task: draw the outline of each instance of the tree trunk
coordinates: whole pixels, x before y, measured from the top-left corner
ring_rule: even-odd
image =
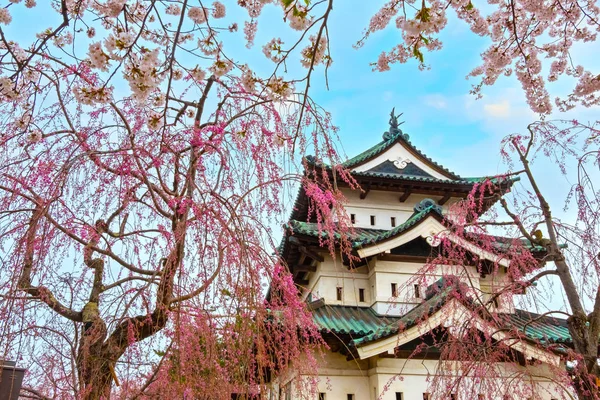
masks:
[[[84,361],[83,365],[79,365],[78,367],[81,378],[82,389],[81,389],[80,398],[84,400],[109,400],[113,381],[113,377],[109,363],[112,362],[99,355],[95,355],[89,354],[88,359]]]

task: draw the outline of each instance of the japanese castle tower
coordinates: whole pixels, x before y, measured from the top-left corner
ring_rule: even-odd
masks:
[[[396,117],[392,114],[389,131],[384,134],[382,141],[343,164],[362,188],[353,190],[338,179],[338,184],[347,200],[346,210],[354,227],[350,240],[352,256],[361,261],[351,263],[337,256],[335,260],[328,250],[319,246],[319,231],[315,221],[307,221],[309,205],[306,194],[301,188],[280,249],[280,254],[286,262],[302,297],[306,301],[323,338],[329,346],[319,370],[318,400],[427,400],[436,398],[455,399],[560,399],[565,393],[549,379],[551,367],[565,368],[557,344],[568,347],[570,340],[565,321],[516,309],[511,296],[494,296],[495,291],[506,279],[511,260],[450,233],[450,206],[466,198],[476,184],[488,178],[462,178],[429,158],[414,146],[399,128]],[[509,341],[514,358],[504,362],[510,364],[500,390],[490,397],[489,392],[477,393],[476,386],[468,393],[450,389],[442,396],[431,392],[431,378],[438,372],[440,353],[433,345],[422,351],[414,350],[441,330],[451,331],[456,324],[467,324],[499,341],[506,339],[507,333],[493,321],[473,312],[468,296],[452,296],[449,287],[467,287],[476,290],[482,296],[509,327],[522,333],[522,339]],[[465,249],[466,253],[495,266],[496,272],[486,271],[468,265],[454,266],[440,265],[424,274],[420,272],[436,252],[442,236]],[[274,383],[272,397],[283,400],[301,398],[291,378],[280,377]],[[531,389],[513,386],[526,384],[511,380],[510,376],[521,369],[531,372]],[[501,195],[510,190],[514,180],[494,180],[493,190]],[[494,200],[488,200],[483,209],[491,207]],[[530,396],[515,395],[530,390]],[[543,253],[544,249],[534,248],[533,252]]]

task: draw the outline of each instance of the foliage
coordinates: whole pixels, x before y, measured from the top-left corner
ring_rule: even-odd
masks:
[[[259,393],[269,372],[288,369],[291,358],[304,358],[308,369],[313,363],[309,352],[320,341],[296,297],[296,289],[270,251],[277,247],[269,225],[280,221],[291,183],[303,183],[322,230],[334,231],[347,219],[339,205],[343,198],[335,185],[311,173],[301,177],[296,172],[305,167],[298,157],[312,151],[318,160],[336,164],[335,133],[330,116],[309,98],[312,74],[319,65],[326,71],[331,62],[328,25],[334,1],[242,0],[228,4],[181,0],[55,0],[48,2],[10,0],[0,11],[0,246],[2,250],[0,320],[4,357],[29,361],[28,394],[36,398],[73,397],[88,398],[201,395],[182,392],[181,381],[201,392],[226,381],[222,394],[240,389],[240,381],[252,382],[243,394]],[[541,56],[553,59],[548,82],[566,74],[579,79],[571,96],[557,102],[561,108],[598,104],[596,77],[581,66],[569,65],[569,52],[575,42],[594,41],[599,9],[593,2],[494,2],[487,18],[473,2],[408,2],[392,0],[373,17],[364,38],[385,27],[396,14],[403,41],[393,52],[381,54],[376,69],[387,70],[391,62],[404,62],[414,55],[424,67],[424,51],[441,48],[437,35],[445,25],[448,5],[480,35],[491,37],[492,45],[483,55],[484,65],[471,73],[483,77],[474,92],[515,70],[534,112],[549,113],[551,106],[541,73]],[[277,6],[293,40],[272,37],[260,50],[272,64],[266,73],[248,62],[235,39],[241,24],[246,48],[252,50],[264,6]],[[281,284],[271,302],[264,301],[264,286],[270,280]],[[39,30],[30,15],[45,19],[53,27]],[[265,317],[277,314],[277,324],[264,325]],[[343,170],[338,171],[341,179],[350,180]],[[297,58],[303,69],[292,68]],[[268,357],[277,348],[276,361]],[[596,220],[584,210],[582,216]]]
[[[499,179],[521,175],[524,183],[509,195],[498,192],[490,181],[477,186],[466,200],[455,205],[451,211],[453,216],[448,224],[448,231],[440,236],[440,249],[414,279],[423,282],[443,264],[446,275],[466,277],[476,271],[480,283],[487,275],[492,277],[490,289],[470,284],[468,290],[457,288],[453,293],[468,305],[451,329],[433,332],[411,356],[416,357],[431,348],[440,349],[441,361],[432,383],[432,394],[437,395],[452,392],[474,396],[481,392],[488,398],[536,398],[551,397],[589,399],[600,399],[597,380],[600,375],[598,356],[600,340],[600,227],[598,219],[599,194],[595,185],[600,158],[598,130],[595,125],[582,124],[577,121],[556,121],[530,124],[527,134],[510,135],[504,140],[502,153],[513,170]],[[552,213],[561,202],[547,199],[539,177],[551,171],[552,165],[572,184],[571,190],[565,198],[564,210],[573,214],[574,224]],[[564,322],[570,337],[569,341],[556,342],[537,326],[541,324],[562,325],[556,318],[565,318]],[[515,325],[512,314],[520,298],[526,307],[537,309],[539,313],[523,326]],[[448,234],[476,244],[481,250],[493,255],[492,259],[475,256],[456,240],[448,240]],[[515,343],[527,343],[543,354],[529,359],[520,353]],[[552,380],[561,393],[552,393],[536,380],[541,377]],[[539,359],[545,354],[557,354],[561,361],[554,365]],[[488,209],[490,202],[497,202],[498,208],[481,215]],[[510,378],[511,384],[497,378],[501,373]],[[567,308],[557,298],[563,292]]]
[[[304,179],[297,171],[303,167],[298,156],[310,151],[322,158],[336,162],[330,116],[293,87],[305,81],[307,91],[314,67],[326,61],[327,46],[324,31],[330,8],[293,4],[283,5],[282,14],[291,28],[302,32],[288,50],[280,43],[262,50],[276,64],[263,79],[226,50],[227,36],[235,35],[241,19],[248,47],[252,43],[264,1],[241,2],[227,26],[226,6],[219,3],[108,0],[104,2],[63,0],[45,4],[13,2],[2,10],[2,46],[0,170],[0,245],[2,249],[0,323],[5,358],[20,358],[29,371],[27,393],[42,398],[133,398],[150,395],[199,396],[207,390],[229,398],[232,392],[247,395],[261,392],[270,373],[285,371],[292,359],[303,357],[314,368],[310,350],[320,342],[300,301],[278,301],[297,297],[297,289],[271,253],[277,247],[270,228],[282,220],[288,192]],[[59,17],[56,27],[39,32],[31,45],[10,29],[34,11]],[[282,68],[297,46],[305,46],[300,55],[309,62],[305,75],[295,80],[283,74]],[[269,302],[264,299],[269,280],[279,288]],[[275,325],[264,325],[269,312],[283,315]],[[321,192],[335,192],[335,188],[321,186]]]

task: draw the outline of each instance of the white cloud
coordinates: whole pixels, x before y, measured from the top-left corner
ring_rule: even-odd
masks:
[[[424,96],[423,100],[424,104],[430,107],[437,109],[443,109],[447,108],[448,104],[446,97],[440,94],[434,94],[430,95]]]
[[[511,106],[508,100],[504,100],[497,103],[492,103],[484,104],[483,109],[486,114],[491,117],[500,118],[509,117],[511,113]]]

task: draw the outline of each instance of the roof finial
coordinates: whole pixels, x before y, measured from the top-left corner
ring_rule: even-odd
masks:
[[[398,121],[398,117],[403,115],[403,113],[398,114],[400,115],[395,115],[395,106],[391,111],[390,115],[390,119],[389,121],[390,127],[389,131],[385,132],[382,138],[386,141],[398,135],[398,134],[402,134],[402,130],[398,126],[404,123],[404,121],[399,123]]]

